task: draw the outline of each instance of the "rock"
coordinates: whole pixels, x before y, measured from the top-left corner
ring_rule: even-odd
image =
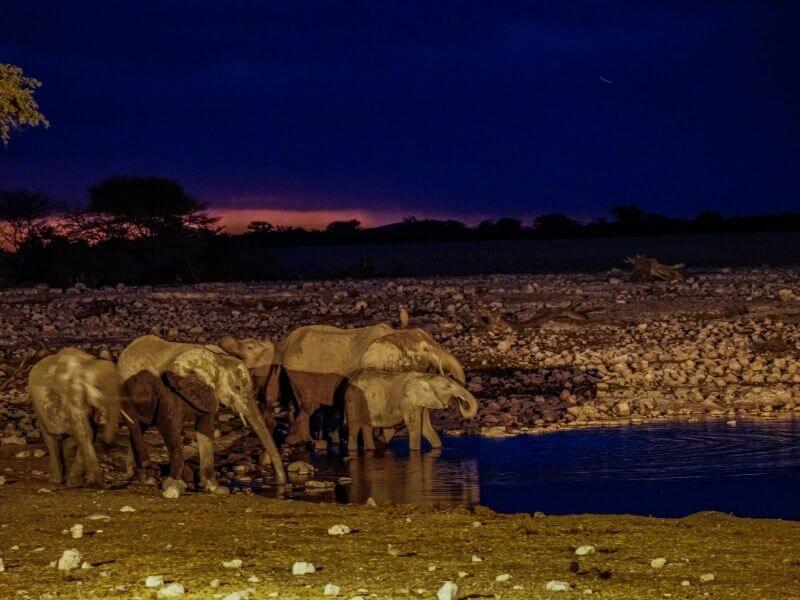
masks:
[[[622,401],[617,403],[614,407],[615,412],[620,416],[625,417],[630,416],[631,412],[629,403],[625,401]]]
[[[332,526],[328,529],[328,535],[345,535],[351,532],[350,528],[346,525],[340,524]]]
[[[316,572],[315,566],[311,563],[302,561],[299,561],[292,564],[292,575],[301,575],[312,574]]]
[[[0,560],[0,573],[5,572],[5,567],[4,561],[1,557]]]
[[[472,563],[479,563],[483,561],[484,560],[476,555],[473,555],[471,559]]]
[[[119,512],[124,513],[131,513],[136,512],[136,509],[131,506],[127,505],[119,509]]]
[[[0,444],[5,445],[25,445],[28,443],[24,437],[17,435],[11,435],[0,438]]]
[[[260,578],[255,575],[251,575],[247,580],[248,582],[253,583],[258,583],[261,581]]]
[[[183,585],[179,583],[172,583],[158,590],[157,594],[157,598],[172,598],[184,595],[185,594],[185,590]]]
[[[72,539],[79,539],[83,537],[83,524],[75,524],[69,529]]]
[[[712,573],[705,573],[700,575],[700,578],[699,578],[702,583],[707,583],[711,582],[715,580],[715,575]]]
[[[296,461],[289,464],[287,468],[287,473],[294,473],[298,475],[308,475],[313,474],[315,470],[314,466],[310,464],[303,461]]]
[[[40,458],[45,457],[47,453],[44,450],[40,449],[35,449],[31,455],[35,458]]]
[[[784,302],[788,302],[794,299],[794,294],[792,290],[787,288],[781,288],[778,293],[779,298]]]
[[[240,569],[244,562],[240,559],[233,559],[229,561],[223,561],[222,566],[227,569]]]
[[[554,580],[550,580],[545,586],[547,590],[552,591],[568,591],[572,589],[571,585],[566,582]]]
[[[180,497],[181,493],[179,487],[175,485],[171,485],[163,490],[162,495],[165,498],[172,499],[176,499]]]
[[[500,582],[504,582],[508,581],[511,577],[511,575],[507,573],[502,574],[498,575],[495,577],[495,581]]]
[[[29,451],[25,450],[23,451],[18,452],[14,455],[15,457],[16,458],[28,458],[32,455]]]
[[[58,570],[67,572],[80,567],[81,563],[81,553],[76,549],[68,549],[63,552],[57,563]]]
[[[339,596],[341,592],[340,586],[330,583],[325,585],[323,592],[323,596]]]
[[[575,555],[579,556],[583,556],[595,553],[596,550],[594,546],[588,545],[583,545],[578,547],[575,551]]]
[[[145,587],[150,588],[159,588],[164,585],[164,580],[163,576],[159,575],[151,575],[146,578],[144,583]]]
[[[0,476],[0,485],[5,485],[6,481],[5,477],[1,475]]]
[[[665,566],[667,562],[665,558],[661,557],[651,560],[651,567],[659,569],[664,567]]]
[[[375,507],[377,507],[377,503],[375,501],[372,497],[368,497],[368,498],[365,504],[366,504],[366,506],[374,508]]]
[[[451,581],[446,581],[439,589],[437,593],[437,600],[457,600],[458,596],[458,587],[455,583]]]

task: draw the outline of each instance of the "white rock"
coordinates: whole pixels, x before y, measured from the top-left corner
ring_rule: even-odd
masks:
[[[176,597],[181,596],[186,593],[183,585],[179,583],[172,583],[160,589],[157,593],[157,598],[172,598]]]
[[[584,556],[589,554],[593,554],[596,550],[594,546],[588,545],[583,545],[578,547],[575,551],[575,555],[580,556]]]
[[[313,474],[315,470],[314,466],[310,464],[303,461],[296,461],[289,464],[287,468],[287,472],[296,474],[300,475],[304,475]]]
[[[467,572],[463,571],[459,571],[458,573],[458,577],[460,578],[464,578],[468,576],[469,575]]]
[[[44,450],[40,449],[35,449],[33,452],[33,457],[38,458],[45,457],[46,453]]]
[[[472,560],[473,563],[478,563],[483,561],[484,560],[476,555],[473,555],[471,560]]]
[[[5,477],[0,475],[0,485],[5,485],[6,481]]]
[[[550,591],[568,591],[572,589],[570,584],[566,582],[560,581],[552,580],[546,583],[546,589]]]
[[[315,566],[311,563],[302,561],[297,561],[292,566],[292,575],[301,575],[312,574],[316,572]]]
[[[455,583],[451,581],[446,581],[442,586],[437,593],[437,600],[457,600],[458,596],[458,587]]]
[[[228,561],[223,561],[222,566],[228,569],[238,569],[242,567],[243,563],[242,559],[235,559]]]
[[[251,575],[247,580],[248,582],[253,583],[258,583],[261,581],[260,578],[255,575]]]
[[[376,502],[372,497],[368,497],[368,498],[365,504],[370,507],[377,507],[377,503]]]
[[[220,580],[218,579],[213,579],[209,584],[210,587],[215,589],[220,587]]]
[[[4,562],[2,558],[0,558],[0,573],[5,572],[5,566]]]
[[[323,592],[323,596],[339,596],[341,592],[340,586],[330,583],[325,585]]]
[[[665,558],[661,557],[651,560],[651,567],[656,568],[661,568],[665,566],[667,562]]]
[[[506,573],[496,576],[495,580],[498,582],[504,582],[508,581],[511,577],[509,573]]]
[[[57,566],[58,570],[63,571],[68,571],[79,568],[81,564],[81,553],[76,549],[69,549],[64,551],[58,561]]]
[[[230,593],[223,597],[223,600],[245,600],[251,596],[253,590],[249,589],[244,589],[246,590],[241,590]]]
[[[31,454],[29,451],[25,450],[26,451],[22,451],[18,452],[14,455],[16,459],[17,458],[27,458],[31,456]]]
[[[69,531],[73,539],[79,539],[83,537],[83,525],[79,523],[72,525]]]
[[[163,490],[162,495],[165,498],[171,499],[175,499],[179,498],[181,494],[180,490],[177,486],[173,485],[168,487]]]
[[[344,535],[349,534],[351,530],[347,525],[341,524],[336,525],[332,526],[328,529],[328,535]]]
[[[705,574],[701,574],[699,580],[703,583],[707,583],[715,580],[715,575],[712,573],[703,573]]]
[[[126,513],[131,513],[136,512],[136,509],[131,506],[127,505],[120,508],[119,512]]]
[[[159,575],[150,575],[145,580],[145,587],[150,588],[158,588],[164,585],[164,580],[163,576]]]

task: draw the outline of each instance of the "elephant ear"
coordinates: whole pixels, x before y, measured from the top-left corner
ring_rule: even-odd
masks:
[[[443,376],[423,373],[408,373],[406,377],[405,385],[403,387],[403,403],[409,402],[416,406],[432,409],[443,409],[449,407],[451,396],[450,380]]]
[[[127,399],[125,403],[132,413],[129,417],[144,423],[151,424],[154,422],[158,408],[159,394],[159,388],[162,384],[158,378],[147,370],[142,370],[126,380],[125,384],[125,390],[127,395]]]
[[[197,410],[204,413],[216,413],[219,408],[219,400],[213,388],[206,384],[197,376],[193,374],[184,376],[171,371],[167,371],[164,376],[168,384],[172,390]]]
[[[381,337],[374,341],[363,354],[360,361],[360,367],[368,369],[384,370],[394,372],[417,371],[422,372],[432,370],[440,371],[440,362],[435,341],[421,329],[416,328],[394,332]]]

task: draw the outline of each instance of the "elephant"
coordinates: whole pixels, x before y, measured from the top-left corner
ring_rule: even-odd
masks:
[[[145,335],[131,342],[120,354],[118,366],[125,381],[145,369],[158,377],[171,373],[180,377],[195,376],[213,391],[219,403],[230,408],[239,415],[245,424],[249,424],[267,451],[262,456],[262,465],[270,459],[275,470],[276,481],[282,484],[287,482],[279,451],[257,408],[251,378],[246,366],[241,360],[228,354],[215,352],[201,345],[169,342],[153,335]],[[196,434],[201,465],[213,464],[213,438],[199,430]],[[211,490],[217,485],[213,478],[200,482]],[[190,403],[194,406],[202,405],[202,401],[193,399]],[[189,392],[181,389],[181,395]]]
[[[404,421],[408,430],[410,450],[420,450],[421,436],[426,438],[433,448],[440,448],[442,444],[430,421],[429,409],[443,409],[455,401],[464,419],[472,419],[478,414],[477,399],[461,384],[443,375],[414,372],[393,372],[369,370],[363,370],[351,375],[343,391],[348,432],[348,451],[357,452],[358,433],[362,431],[365,450],[374,450],[373,428],[391,428]]]
[[[361,328],[345,329],[323,325],[304,326],[292,331],[282,343],[282,366],[300,409],[286,440],[289,445],[310,442],[309,417],[322,405],[332,405],[336,391],[351,374],[361,369],[401,372],[411,371],[436,373],[448,376],[463,384],[465,380],[464,372],[458,360],[423,330],[417,328],[396,330],[385,323]]]
[[[226,352],[242,360],[250,372],[254,387],[257,400],[263,404],[264,408],[263,416],[269,429],[273,431],[275,426],[274,409],[279,407],[281,362],[281,349],[270,341],[251,338],[237,339],[229,334],[219,340],[219,347]]]
[[[143,439],[143,433],[151,424],[157,427],[169,452],[170,477],[174,479],[184,478],[184,460],[182,438],[184,420],[188,416],[195,416],[195,430],[211,440],[214,430],[214,417],[219,408],[219,400],[214,391],[194,374],[185,377],[168,370],[162,379],[145,369],[125,380],[126,397],[122,404],[122,413],[128,424],[136,473],[140,479],[145,479],[145,469],[151,465],[148,451]],[[213,454],[204,453],[201,457],[201,482],[214,482]]]
[[[55,354],[44,358],[34,365],[29,374],[27,390],[37,419],[37,423],[48,450],[52,482],[60,484],[63,480],[66,463],[71,462],[67,476],[67,485],[80,485],[85,472],[85,484],[92,486],[102,486],[102,476],[94,442],[98,425],[102,424],[101,439],[108,447],[114,443],[124,394],[123,378],[112,361],[98,358],[79,349],[65,348]]]

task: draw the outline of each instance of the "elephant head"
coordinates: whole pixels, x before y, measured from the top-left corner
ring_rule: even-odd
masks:
[[[239,415],[243,422],[251,427],[266,450],[266,456],[262,458],[262,463],[267,456],[274,466],[277,482],[286,483],[285,474],[278,449],[257,408],[253,386],[249,372],[244,362],[234,357],[223,354],[217,354],[203,347],[192,347],[181,352],[165,367],[164,372],[170,382],[175,382],[182,378],[194,377],[214,391],[220,403],[230,408]],[[187,388],[181,390],[181,394],[193,405],[202,405],[208,401],[200,397],[203,386],[195,385],[194,390]]]
[[[219,339],[219,346],[228,353],[242,360],[249,370],[259,394],[263,393],[265,404],[268,410],[277,406],[279,401],[281,360],[280,348],[270,341],[251,338],[237,339],[229,335]]]
[[[431,409],[443,409],[455,402],[463,418],[468,419],[474,418],[478,411],[477,399],[462,385],[445,376],[421,373],[409,373],[404,383],[400,401],[414,405]]]
[[[370,344],[361,357],[360,367],[364,369],[397,372],[411,371],[433,373],[447,376],[463,384],[466,382],[463,369],[457,359],[422,329],[414,328],[394,332],[379,338]]]
[[[103,359],[96,359],[90,364],[84,365],[83,371],[86,378],[86,399],[89,404],[100,413],[103,421],[101,436],[102,441],[108,445],[112,445],[115,440],[122,403],[125,397],[124,382],[116,366],[112,361]]]

